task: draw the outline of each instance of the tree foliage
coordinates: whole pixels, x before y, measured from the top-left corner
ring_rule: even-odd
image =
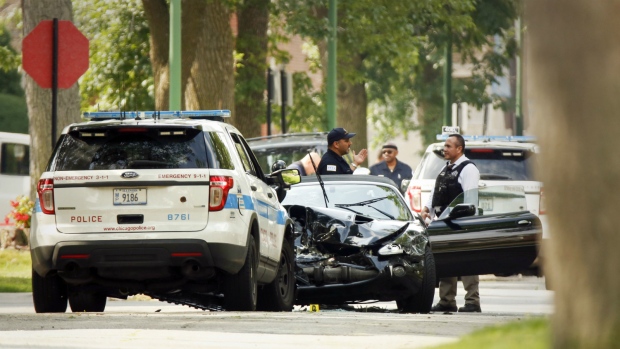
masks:
[[[364,0],[339,0],[338,6],[338,80],[341,87],[350,84],[365,84],[372,120],[382,129],[385,139],[402,134],[404,130],[424,129],[424,134],[434,134],[441,122],[442,94],[442,78],[441,69],[444,63],[443,49],[450,40],[462,59],[462,63],[472,63],[473,75],[470,79],[455,81],[453,85],[453,100],[470,103],[480,107],[498,98],[486,92],[488,86],[504,73],[514,49],[510,28],[517,14],[517,0],[435,0],[427,1],[393,0],[378,1]],[[320,47],[324,47],[328,32],[327,12],[328,0],[281,0],[278,9],[286,19],[286,30],[303,36]],[[411,118],[416,108],[420,116],[418,123],[411,122]],[[497,48],[494,42],[495,36],[507,45]]]
[[[128,110],[150,110],[154,108],[153,77],[149,55],[149,29],[140,0],[92,0],[88,1],[74,1],[75,24],[90,41],[90,64],[89,69],[81,79],[80,89],[82,110],[117,110],[121,108]]]

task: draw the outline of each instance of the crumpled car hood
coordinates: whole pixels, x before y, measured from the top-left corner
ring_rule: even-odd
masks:
[[[305,217],[306,227],[296,245],[307,246],[313,246],[323,253],[353,253],[361,248],[379,248],[386,244],[393,243],[395,239],[399,238],[400,242],[410,245],[406,240],[414,240],[418,236],[427,241],[423,228],[418,221],[408,222],[393,220],[377,220],[340,209],[296,206],[290,209],[291,215],[301,217],[301,210],[305,211]],[[418,255],[423,255],[425,250],[421,250]],[[403,240],[402,234],[406,236]]]

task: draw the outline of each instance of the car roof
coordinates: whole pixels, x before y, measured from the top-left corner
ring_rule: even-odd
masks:
[[[350,175],[342,174],[340,175],[322,175],[321,178],[325,183],[338,182],[366,183],[381,184],[386,184],[396,188],[394,182],[390,179],[386,177],[377,176],[371,175]],[[301,184],[306,183],[318,183],[318,178],[314,174],[309,176],[301,176],[302,180]]]
[[[538,152],[538,145],[534,143],[527,142],[495,141],[469,141],[465,140],[465,149],[470,148],[488,148],[507,149],[511,149],[530,150],[534,152]],[[446,142],[438,142],[432,144],[428,146],[427,151],[428,152],[435,150],[438,148],[443,149],[444,143]]]
[[[314,132],[310,133],[291,133],[258,137],[245,139],[253,149],[268,148],[280,147],[303,146],[305,145],[310,146],[323,145],[327,148],[327,132]]]

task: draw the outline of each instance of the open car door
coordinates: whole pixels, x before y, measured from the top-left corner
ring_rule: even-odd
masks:
[[[500,275],[511,275],[527,269],[537,257],[539,242],[542,236],[542,227],[538,217],[527,210],[525,193],[522,186],[501,185],[482,188],[460,194],[449,206],[438,219],[433,221],[427,228],[431,242],[436,264],[437,277],[495,274]],[[470,201],[477,202],[477,205],[463,202],[465,197]]]

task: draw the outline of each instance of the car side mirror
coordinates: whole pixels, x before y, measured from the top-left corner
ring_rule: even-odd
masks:
[[[286,196],[286,192],[290,187],[291,185],[301,183],[301,177],[298,169],[283,169],[273,172],[269,175],[270,179],[268,184],[272,185],[276,191],[279,201],[282,202]]]
[[[458,204],[454,207],[451,210],[448,216],[448,218],[453,219],[455,219],[463,217],[473,216],[477,213],[475,205],[471,204],[467,204],[463,203],[464,204]]]

